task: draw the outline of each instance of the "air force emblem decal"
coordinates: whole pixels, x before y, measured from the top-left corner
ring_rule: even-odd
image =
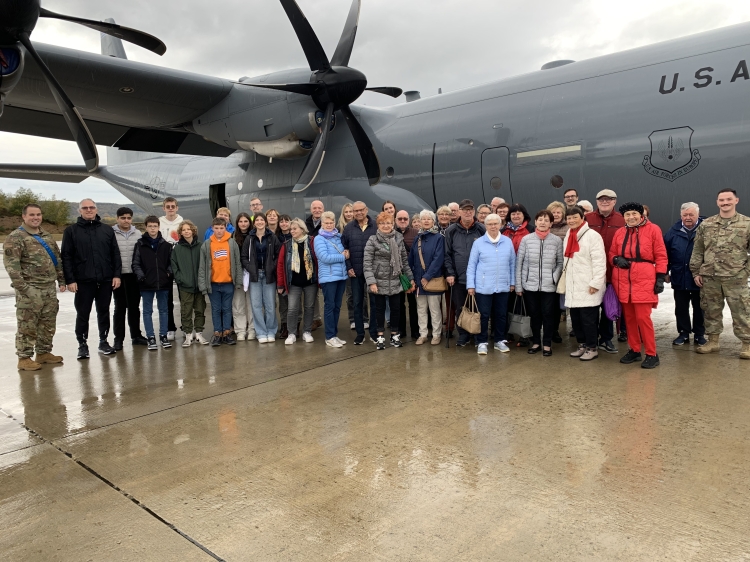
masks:
[[[701,156],[697,149],[693,150],[691,144],[692,135],[694,131],[690,126],[670,129],[653,131],[649,137],[651,148],[651,154],[645,156],[642,164],[644,168],[650,175],[667,180],[671,182],[693,171],[699,164]]]

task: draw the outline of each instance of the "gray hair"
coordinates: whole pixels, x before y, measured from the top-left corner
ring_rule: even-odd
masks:
[[[455,205],[457,207],[460,205],[456,202],[450,202],[448,205],[449,209],[450,207]]]
[[[578,206],[585,210],[583,211],[589,212],[593,212],[593,205],[587,200],[582,200],[577,203],[577,207]]]
[[[310,233],[309,232],[307,227],[305,221],[299,218],[295,218],[291,220],[290,228],[291,230],[291,226],[296,225],[306,234]]]
[[[697,203],[693,202],[688,202],[681,205],[680,211],[683,212],[689,209],[695,208],[697,213],[699,213],[699,206]]]
[[[452,212],[452,210],[446,205],[442,205],[437,209],[436,214],[446,213],[451,214]]]
[[[492,213],[485,217],[485,225],[490,222],[492,221],[496,221],[500,224],[502,225],[502,221],[501,217],[497,214],[496,213]]]
[[[96,204],[94,200],[90,198],[85,198],[79,202],[79,206],[78,208],[80,211],[82,207],[85,202],[90,201],[95,207],[96,205]]]
[[[325,211],[321,216],[321,221],[327,219],[329,219],[335,222],[336,222],[336,218],[334,213],[331,211]]]
[[[429,218],[434,222],[432,223],[437,223],[437,219],[435,213],[432,211],[428,209],[423,209],[419,214],[419,216],[420,220],[424,218]]]

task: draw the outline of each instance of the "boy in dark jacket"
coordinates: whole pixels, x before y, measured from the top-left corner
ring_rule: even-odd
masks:
[[[158,217],[150,216],[145,219],[146,232],[137,242],[134,251],[132,267],[137,277],[143,303],[143,318],[148,340],[148,350],[157,350],[157,345],[152,318],[154,297],[156,297],[159,316],[159,324],[160,340],[162,348],[170,348],[172,345],[167,336],[168,328],[168,301],[172,283],[171,252],[172,246],[162,236],[159,230],[160,223]]]
[[[183,347],[189,347],[193,341],[206,345],[210,342],[203,337],[206,304],[205,297],[198,287],[198,277],[200,261],[200,252],[202,243],[197,239],[198,233],[196,225],[188,220],[184,220],[178,227],[179,238],[178,242],[173,248],[171,258],[172,273],[178,287],[181,309],[181,328],[185,336]]]

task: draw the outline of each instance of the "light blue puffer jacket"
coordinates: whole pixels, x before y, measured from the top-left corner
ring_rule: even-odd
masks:
[[[345,260],[343,253],[344,249],[342,242],[341,235],[337,234],[329,238],[325,238],[319,233],[314,239],[314,248],[318,263],[318,283],[321,284],[337,281],[346,280],[348,276],[346,269]]]
[[[515,285],[515,274],[516,256],[512,241],[506,236],[501,236],[497,243],[493,243],[486,234],[474,242],[471,251],[467,271],[467,289],[475,289],[478,294],[491,294],[510,291],[511,285]]]

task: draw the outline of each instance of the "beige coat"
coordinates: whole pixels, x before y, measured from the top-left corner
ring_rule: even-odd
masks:
[[[578,232],[578,238],[580,249],[571,259],[564,258],[566,280],[565,295],[565,306],[571,308],[596,307],[601,305],[606,287],[606,253],[603,240],[599,234],[584,223]],[[567,247],[568,239],[570,235],[570,231],[566,234],[563,244],[563,252]],[[589,293],[590,286],[599,290],[593,295]]]

